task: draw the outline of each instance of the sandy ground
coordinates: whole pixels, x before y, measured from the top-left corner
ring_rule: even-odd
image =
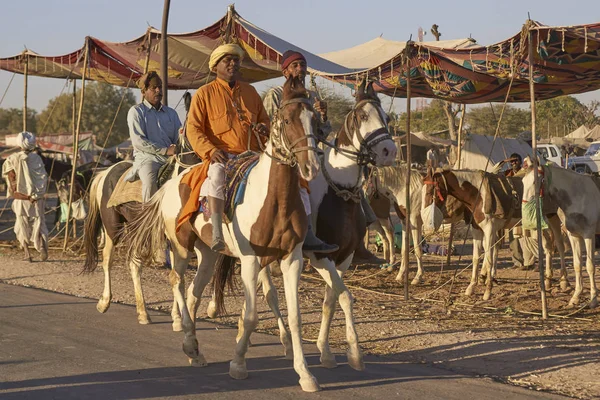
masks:
[[[425,282],[418,287],[410,286],[410,301],[403,300],[403,289],[395,280],[395,274],[376,268],[360,268],[350,270],[346,280],[355,298],[355,317],[361,346],[367,353],[385,355],[401,361],[426,363],[458,372],[488,377],[507,383],[579,398],[600,398],[600,379],[596,376],[600,363],[600,311],[583,308],[579,310],[565,309],[571,294],[562,292],[555,286],[548,291],[548,309],[552,317],[545,321],[538,316],[541,306],[536,272],[511,269],[508,251],[503,249],[501,256],[493,298],[486,302],[480,300],[483,290],[480,285],[471,299],[462,295],[470,279],[469,256],[452,256],[452,265],[439,272],[446,257],[425,256]],[[89,275],[80,274],[83,257],[77,247],[65,253],[59,250],[51,251],[49,262],[22,262],[22,255],[11,238],[11,231],[0,235],[0,281],[11,284],[35,287],[82,297],[99,298],[103,287],[102,268]],[[303,275],[300,290],[302,305],[304,338],[308,341],[316,341],[319,330],[323,285],[315,272],[308,269]],[[143,271],[144,292],[149,307],[169,312],[173,301],[166,268],[148,268]],[[135,304],[129,271],[118,257],[113,270],[113,302]],[[338,306],[332,329],[332,343],[339,349],[345,350],[344,317]],[[264,300],[259,302],[260,332],[277,333],[277,326]],[[219,318],[220,323],[237,324],[237,313],[241,306],[241,297],[231,294],[227,299],[227,310],[232,314]],[[0,231],[10,224],[10,214],[7,210],[0,218]],[[198,316],[205,319],[207,292]],[[62,238],[51,241],[51,247],[62,247]],[[582,301],[589,295],[587,274]],[[285,316],[285,302],[280,289],[280,304]],[[193,278],[194,269],[191,265],[185,279]],[[282,289],[281,278],[275,278],[275,284]],[[569,259],[570,280],[575,282]],[[454,284],[443,284],[450,281],[456,275]],[[110,309],[105,320],[110,324]],[[89,312],[97,312],[93,306]]]

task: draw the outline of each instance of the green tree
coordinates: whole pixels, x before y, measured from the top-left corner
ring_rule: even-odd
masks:
[[[0,109],[0,135],[4,136],[5,134],[16,133],[23,131],[23,110],[16,108],[11,108],[7,109]],[[27,129],[32,132],[37,133],[37,111],[29,108],[27,111],[28,116],[27,119]]]
[[[327,102],[328,118],[331,124],[333,132],[337,132],[343,124],[346,116],[352,109],[355,103],[353,98],[338,93],[327,87],[319,87],[319,93],[323,101]]]
[[[572,131],[583,124],[589,127],[593,126],[600,122],[599,118],[596,114],[600,105],[599,101],[593,101],[587,105],[582,103],[572,96],[563,96],[552,99],[537,102],[536,107],[536,114],[538,126],[537,132],[542,136],[561,136]]]
[[[423,132],[429,134],[447,130],[449,129],[449,120],[445,109],[446,105],[444,101],[438,99],[434,99],[421,111],[411,111],[411,131],[416,132]],[[395,123],[396,130],[403,133],[406,129],[406,113],[401,113]],[[456,115],[454,114],[454,119],[456,119]]]
[[[119,88],[109,84],[96,82],[86,85],[85,101],[82,114],[81,131],[92,131],[96,136],[97,144],[102,146],[107,138],[111,125],[115,121],[106,145],[109,147],[120,143],[128,138],[127,116],[128,110],[137,102],[131,89]],[[44,132],[63,132],[72,130],[72,118],[73,102],[72,95],[64,94],[51,99],[44,111],[40,114],[39,125]],[[76,105],[78,108],[81,91],[76,92]],[[119,108],[122,98],[123,102]]]
[[[502,105],[493,105],[493,109],[489,106],[485,106],[467,109],[467,113],[465,117],[466,123],[469,132],[479,134],[490,135],[494,135],[496,131],[498,121],[502,111]],[[514,137],[523,131],[531,129],[531,115],[529,110],[517,108],[513,106],[507,105],[502,118],[499,134],[502,137]]]

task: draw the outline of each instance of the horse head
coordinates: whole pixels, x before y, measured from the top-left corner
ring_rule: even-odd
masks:
[[[337,141],[338,146],[352,147],[359,152],[358,163],[363,164],[371,163],[376,166],[389,166],[395,162],[397,148],[389,132],[388,124],[389,118],[383,109],[380,101],[372,86],[373,82],[362,81],[356,92],[356,102],[353,108],[346,116],[343,128],[338,134]]]
[[[423,181],[422,194],[422,211],[434,204],[434,207],[440,210],[445,206],[445,202],[449,194],[449,180],[456,180],[455,175],[450,171],[433,172],[433,168],[429,167],[426,175]]]
[[[292,166],[298,165],[302,177],[309,181],[318,175],[320,168],[319,160],[317,156],[319,150],[316,144],[316,138],[315,133],[317,125],[316,114],[313,109],[309,98],[309,94],[299,78],[289,77],[284,85],[283,90],[283,98],[271,131],[271,143],[273,147],[273,152],[277,160]]]
[[[522,201],[527,202],[533,198],[535,194],[535,186],[534,167],[534,163],[528,155],[523,162],[522,169],[526,171],[522,179],[523,188],[523,192]],[[538,166],[538,172],[540,176],[540,187],[543,187],[544,181],[544,170],[542,166]]]

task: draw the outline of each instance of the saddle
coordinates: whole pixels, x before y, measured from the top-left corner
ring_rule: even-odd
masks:
[[[259,153],[248,151],[236,156],[228,161],[225,167],[226,180],[225,189],[225,209],[224,211],[227,222],[231,222],[236,206],[242,204],[245,192],[248,175],[259,160]],[[200,209],[207,218],[210,218],[211,213],[209,208],[207,199],[203,198],[200,203]]]
[[[521,199],[523,192],[522,178],[508,177],[484,172],[482,190],[483,210],[486,214],[490,214],[497,218],[504,219],[517,218],[521,218]]]

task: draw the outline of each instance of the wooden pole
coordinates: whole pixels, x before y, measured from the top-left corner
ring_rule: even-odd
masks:
[[[161,35],[161,69],[162,91],[163,95],[162,102],[166,107],[168,104],[168,41],[167,30],[169,13],[170,5],[170,0],[165,0],[164,3],[162,24]]]
[[[73,85],[72,102],[72,129],[73,137],[77,136],[76,135],[76,117],[77,113],[76,102],[76,81],[74,78],[72,81]],[[77,220],[73,219],[73,239],[76,239],[77,235],[76,225],[76,221]],[[67,224],[70,222],[68,221],[65,223]]]
[[[532,143],[534,174],[534,182],[535,192],[534,194],[536,213],[538,251],[538,261],[540,277],[540,287],[542,307],[542,319],[547,319],[547,306],[545,286],[545,280],[543,262],[542,235],[540,201],[539,195],[540,191],[540,179],[538,173],[537,140],[536,131],[535,90],[533,76],[534,61],[533,48],[533,35],[531,30],[528,31],[528,43],[529,81],[531,106],[532,128],[531,126]]]
[[[149,70],[150,57],[151,53],[152,39],[152,35],[151,28],[148,29],[147,42],[147,51],[144,69],[144,74],[148,72]]]
[[[73,195],[76,173],[76,169],[78,156],[79,136],[81,126],[82,112],[84,104],[85,94],[85,79],[87,75],[89,51],[89,43],[86,37],[86,44],[84,50],[84,60],[82,70],[82,85],[77,120],[74,137],[73,150],[72,171],[70,184],[69,197],[65,227],[65,234],[63,246],[63,251],[66,251],[69,238],[69,224],[71,213],[71,207],[73,199]]]
[[[403,278],[404,288],[404,299],[407,300],[409,299],[408,277],[409,269],[410,238],[411,234],[410,219],[411,212],[410,193],[411,169],[411,163],[412,159],[411,154],[411,97],[410,74],[410,68],[409,45],[407,42],[406,61],[406,99],[407,103],[406,116],[406,144],[407,148],[406,157],[407,166],[406,191],[406,206],[405,231],[403,247],[405,248],[403,262],[406,268],[405,269]],[[418,243],[414,243],[414,247],[420,244]]]
[[[466,113],[466,104],[463,104],[461,118],[459,124],[458,132],[457,147],[457,169],[461,169],[462,144],[462,135],[464,123],[464,121]]]
[[[24,93],[23,116],[23,131],[27,131],[27,123],[28,101],[28,57],[27,50],[23,51],[24,61]]]

